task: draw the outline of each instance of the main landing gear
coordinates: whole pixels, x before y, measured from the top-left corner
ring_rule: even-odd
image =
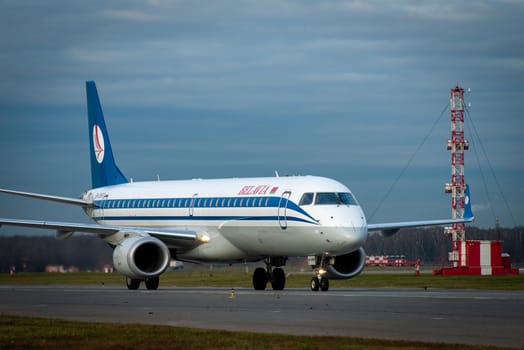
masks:
[[[147,289],[150,290],[154,290],[158,289],[159,283],[159,278],[160,277],[156,276],[154,277],[146,278],[144,281]],[[126,276],[126,282],[127,288],[131,290],[135,290],[139,289],[141,281],[143,280],[138,279],[134,279]]]
[[[283,290],[285,287],[285,281],[286,277],[284,271],[280,266],[285,266],[286,260],[287,262],[287,257],[269,257],[265,259],[266,269],[260,267],[255,269],[253,276],[253,286],[255,290],[265,290],[268,282],[272,282],[271,283],[273,290]]]

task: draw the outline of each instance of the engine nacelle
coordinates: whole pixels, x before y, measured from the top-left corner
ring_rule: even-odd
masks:
[[[156,238],[149,236],[137,236],[124,239],[115,248],[113,254],[113,263],[114,267],[118,272],[135,279],[143,279],[156,276],[164,272],[169,265],[170,261],[170,253],[166,245]]]
[[[351,253],[335,257],[334,264],[330,264],[326,265],[326,270],[329,278],[334,279],[348,279],[357,276],[363,269],[365,265],[366,257],[365,252],[363,248],[359,248],[359,249]]]

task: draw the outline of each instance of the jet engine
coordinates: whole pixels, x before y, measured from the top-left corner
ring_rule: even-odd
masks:
[[[121,273],[131,278],[138,279],[145,279],[151,277],[157,276],[165,271],[169,264],[170,260],[170,253],[166,245],[156,238],[149,236],[137,236],[124,239],[115,248],[113,254],[113,263],[116,270]]]
[[[366,257],[364,249],[362,247],[357,250],[353,252],[340,256],[336,256],[333,264],[326,265],[326,269],[328,277],[332,279],[348,279],[357,276],[363,269],[365,265],[365,257]]]

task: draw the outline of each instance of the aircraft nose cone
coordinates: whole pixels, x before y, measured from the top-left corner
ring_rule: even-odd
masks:
[[[365,242],[367,238],[367,229],[364,227],[353,227],[348,230],[347,236],[348,235],[353,244],[360,246],[364,245]]]
[[[363,246],[367,238],[367,232],[366,227],[350,227],[339,228],[337,231],[338,232],[336,241],[338,245],[338,251],[343,252],[353,251]]]

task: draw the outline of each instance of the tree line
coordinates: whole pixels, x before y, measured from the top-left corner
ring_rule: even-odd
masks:
[[[67,268],[73,266],[83,271],[96,270],[102,270],[105,265],[112,265],[112,248],[103,240],[93,236],[86,236],[78,235],[64,240],[58,240],[51,236],[18,236],[0,237],[0,272],[9,272],[10,266],[15,266],[16,271],[38,272],[45,271],[46,265],[63,265]]]
[[[0,272],[5,273],[9,272],[10,266],[14,265],[17,271],[45,271],[46,265],[63,265],[67,267],[74,266],[82,270],[102,270],[104,266],[112,265],[112,250],[104,240],[88,235],[77,235],[68,239],[60,241],[48,236],[16,236],[0,237]],[[403,255],[409,260],[419,259],[426,265],[430,264],[439,265],[447,261],[447,256],[451,248],[451,238],[444,236],[443,229],[438,227],[422,229],[404,229],[391,237],[384,237],[379,234],[371,234],[364,247],[367,255]],[[514,265],[524,266],[524,227],[492,229],[482,229],[474,227],[467,227],[466,238],[472,240],[503,240],[503,251],[510,254]]]

